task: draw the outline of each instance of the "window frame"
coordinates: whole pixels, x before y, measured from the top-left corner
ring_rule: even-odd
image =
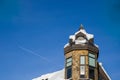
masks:
[[[70,66],[66,68],[66,78],[69,79],[72,77],[72,66]],[[68,70],[71,70],[69,73]]]
[[[85,55],[81,55],[80,58],[80,65],[85,65],[86,63],[86,56]]]
[[[79,71],[80,75],[80,78],[85,78],[86,72],[86,59],[87,55],[80,55],[80,64],[79,62],[80,66],[80,73]],[[84,71],[83,71],[81,67],[84,67]],[[84,58],[83,59],[83,57],[84,57]],[[82,62],[82,60],[83,60],[83,61]]]
[[[72,77],[72,63],[73,61],[72,56],[67,58],[66,59],[66,65],[65,63],[66,71],[66,78],[69,79]],[[68,72],[69,68],[71,70],[70,73]],[[69,64],[71,65],[68,65]],[[69,73],[69,74],[68,75],[68,73]],[[68,76],[69,75],[71,76]]]
[[[96,55],[92,53],[89,53],[88,56],[89,66],[94,67],[96,67]]]
[[[89,67],[89,78],[94,80],[95,74],[95,69],[93,67]],[[90,70],[93,71],[91,74]],[[93,74],[92,75],[92,73],[93,73]]]
[[[69,58],[66,58],[66,67],[72,66],[72,58],[73,57],[69,57]],[[71,59],[70,61],[69,59],[70,59]],[[69,64],[69,65],[68,66],[68,64]]]

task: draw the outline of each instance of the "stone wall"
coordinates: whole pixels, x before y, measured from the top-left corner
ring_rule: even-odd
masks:
[[[85,72],[86,73],[85,77],[88,78],[88,50],[75,50],[70,52],[66,54],[65,53],[65,58],[73,57],[72,58],[72,80],[79,80],[80,78],[80,56],[83,55],[87,57],[85,57],[86,61],[85,63],[86,65],[85,69],[86,67]],[[66,76],[66,75],[65,74],[65,76]]]

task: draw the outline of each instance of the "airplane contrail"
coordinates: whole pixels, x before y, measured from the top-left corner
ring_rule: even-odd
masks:
[[[49,60],[45,57],[42,56],[31,50],[23,47],[21,46],[19,46],[20,50],[21,48],[22,50],[32,54],[39,57],[43,60],[49,63],[51,63],[58,66],[57,64],[51,61],[50,62],[50,58]],[[58,65],[61,67],[62,67],[62,65]]]

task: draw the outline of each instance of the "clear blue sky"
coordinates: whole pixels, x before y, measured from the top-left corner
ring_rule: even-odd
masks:
[[[120,36],[120,1],[118,0],[0,0],[0,64],[0,80],[31,80],[31,79],[39,76],[46,73],[51,72],[62,69],[64,66],[64,58],[63,47],[68,41],[69,34],[70,35],[75,33],[78,29],[80,24],[82,23],[87,31],[89,33],[90,33],[94,34],[95,38],[95,43],[99,45],[100,51],[99,61],[103,63],[103,65],[108,73],[112,79],[113,80],[118,80],[118,77],[120,77]]]

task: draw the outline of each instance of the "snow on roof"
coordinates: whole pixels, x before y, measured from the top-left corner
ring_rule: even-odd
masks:
[[[110,76],[109,76],[102,65],[102,63],[99,63],[99,64],[103,70],[105,74],[106,74],[109,79],[110,80],[111,80]]]
[[[81,32],[82,33],[87,36],[85,37],[89,40],[95,37],[93,36],[95,35],[87,33],[85,29],[83,28],[81,28],[81,29],[74,34],[75,35],[71,35],[70,34],[69,39],[72,39],[73,42],[80,43],[86,43],[85,39],[84,41],[76,41],[75,38],[76,35]],[[64,48],[70,45],[68,44],[70,43],[67,43],[64,47]],[[99,47],[97,45],[94,46]]]
[[[74,34],[76,35],[81,32],[81,33],[85,34],[88,40],[92,39],[94,36],[93,34],[88,34],[85,29],[81,29]]]
[[[75,35],[70,35],[69,38],[70,39],[74,40],[73,41],[74,43],[75,39]]]
[[[41,76],[37,78],[31,79],[34,80],[48,80],[46,79],[51,80],[64,80],[64,69],[62,69],[62,70],[51,73],[46,74]]]
[[[100,47],[96,44],[93,44],[98,48]]]
[[[66,70],[63,69],[52,73],[50,73],[46,74],[41,76],[37,78],[31,79],[34,80],[70,80],[68,79],[64,79],[64,71]],[[99,63],[99,64],[109,79],[110,80],[111,80],[111,79],[107,73],[102,65],[102,63]]]
[[[67,44],[65,44],[64,48],[70,45],[69,44],[68,42]]]
[[[85,34],[88,40],[92,39],[93,37],[94,39],[94,35],[92,34],[88,34],[85,29],[81,29],[78,31],[73,35],[71,35],[70,34],[69,39],[72,39],[74,41],[75,40],[75,36],[79,33],[81,32],[81,33]]]

